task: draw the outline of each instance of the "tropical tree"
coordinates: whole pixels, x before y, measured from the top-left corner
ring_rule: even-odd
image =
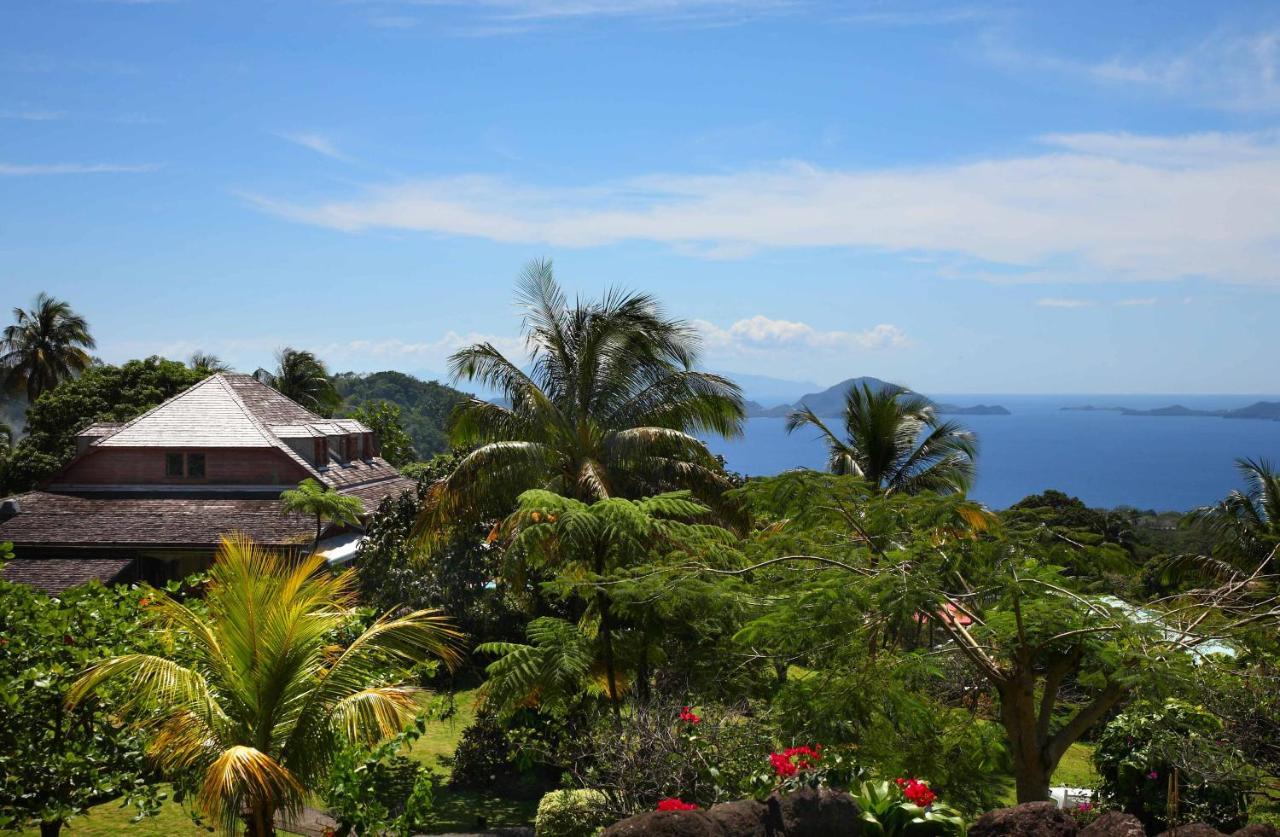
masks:
[[[243,816],[250,835],[273,835],[276,814],[295,815],[302,809],[308,791],[319,787],[337,754],[350,745],[374,745],[399,733],[422,709],[424,692],[388,676],[406,676],[405,668],[433,654],[452,666],[458,660],[460,636],[439,612],[426,610],[378,619],[345,648],[334,647],[335,636],[354,624],[356,598],[352,573],[330,574],[319,555],[295,562],[242,539],[224,539],[211,570],[202,608],[160,594],[151,603],[150,617],[181,651],[175,655],[129,654],[108,658],[90,667],[68,692],[66,706],[75,708],[110,682],[124,687],[117,711],[151,734],[148,755],[166,778],[197,784],[196,804],[226,834],[235,833]]]
[[[1266,568],[1258,565],[1274,561],[1277,548],[1280,544],[1280,477],[1270,460],[1242,458],[1236,461],[1236,467],[1247,485],[1244,491],[1234,490],[1220,502],[1194,510],[1189,517],[1191,521],[1203,524],[1214,536],[1215,544],[1211,555],[1179,559],[1178,563],[1184,566],[1194,565],[1216,577],[1230,579]]]
[[[939,420],[929,400],[905,388],[893,385],[874,387],[864,382],[852,386],[847,394],[843,417],[844,437],[832,429],[807,405],[788,415],[786,426],[788,434],[806,426],[816,427],[829,448],[828,467],[835,474],[860,476],[884,493],[934,491],[940,493],[965,492],[972,482],[977,448],[975,436],[955,422]]]
[[[312,551],[317,549],[325,521],[355,526],[359,524],[360,517],[364,512],[363,503],[358,498],[341,494],[309,477],[300,483],[296,489],[289,489],[281,492],[280,501],[282,510],[285,514],[296,513],[315,516],[316,530]]]
[[[420,531],[429,537],[454,519],[479,516],[485,508],[504,516],[522,490],[540,487],[586,502],[613,497],[639,497],[667,490],[688,489],[707,501],[729,485],[722,468],[696,434],[738,435],[744,414],[738,387],[725,378],[693,370],[700,349],[697,334],[688,323],[668,317],[653,296],[613,290],[598,301],[568,300],[554,277],[550,261],[531,262],[518,285],[526,349],[530,357],[528,372],[489,343],[479,343],[455,353],[449,362],[455,379],[473,381],[502,393],[506,405],[473,398],[456,409],[449,425],[452,444],[471,451],[433,490],[420,521]]]
[[[342,402],[325,365],[312,352],[285,347],[276,353],[277,367],[272,372],[261,368],[254,372],[254,377],[305,407],[322,415],[328,415]]]
[[[402,411],[399,405],[389,401],[379,400],[362,404],[350,413],[350,417],[360,422],[373,431],[378,441],[380,455],[388,462],[397,467],[401,467],[415,461],[417,456],[412,440],[406,432],[402,423]]]
[[[68,303],[40,293],[31,310],[13,309],[15,322],[4,329],[0,344],[0,368],[4,370],[6,387],[12,392],[25,392],[29,403],[34,403],[40,395],[88,368],[93,360],[88,351],[97,345],[90,334],[87,321],[73,310]]]
[[[529,490],[520,496],[517,509],[503,525],[511,538],[507,576],[522,577],[527,567],[551,570],[555,577],[547,586],[564,599],[576,599],[582,604],[580,624],[586,637],[596,637],[606,691],[615,713],[619,713],[621,689],[615,635],[621,627],[609,590],[616,576],[670,552],[697,550],[706,558],[732,540],[729,531],[718,526],[697,522],[711,511],[682,491],[633,501],[622,498],[606,498],[589,504],[542,490]],[[506,655],[489,669],[503,681],[498,693],[510,695],[519,688],[511,684],[513,675],[531,675],[545,667],[516,664],[516,659],[552,659],[551,650],[582,647],[571,642],[573,625],[555,620],[541,620],[538,634],[531,624],[529,635],[536,646],[494,644],[477,649]],[[525,683],[526,694],[541,692],[541,680],[534,678]],[[560,674],[567,669],[558,662],[550,668]]]
[[[194,370],[207,375],[231,371],[231,366],[222,360],[214,354],[202,351],[196,351],[188,358],[188,365]]]

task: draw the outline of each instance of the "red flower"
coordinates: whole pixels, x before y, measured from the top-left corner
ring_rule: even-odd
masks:
[[[784,778],[793,776],[800,770],[807,770],[817,766],[821,759],[821,744],[816,744],[811,747],[803,746],[789,748],[780,753],[773,753],[769,756],[771,764],[778,776]]]
[[[69,646],[75,644],[73,639],[69,634],[64,634],[63,640],[63,644]]]
[[[936,798],[936,793],[929,788],[926,783],[913,778],[908,779],[898,778],[896,782],[901,789],[905,798],[912,803],[921,807],[928,807]]]
[[[683,706],[679,715],[681,721],[692,724],[697,724],[701,722],[701,717],[694,713],[689,706]]]
[[[678,798],[665,798],[659,801],[656,808],[657,811],[687,811],[696,810],[700,807],[696,804],[684,802]]]

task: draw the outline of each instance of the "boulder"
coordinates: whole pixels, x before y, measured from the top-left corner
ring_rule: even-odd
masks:
[[[1079,831],[1079,837],[1145,837],[1146,833],[1141,821],[1133,815],[1116,811],[1109,811],[1101,815],[1093,822]]]
[[[1076,837],[1079,829],[1075,820],[1052,802],[1045,801],[1020,804],[1010,808],[997,809],[986,813],[971,825],[968,832],[969,837]]]
[[[857,837],[862,831],[861,811],[856,801],[847,793],[827,789],[804,788],[781,796],[776,794],[767,799],[768,821],[775,833],[792,837]]]
[[[1177,826],[1161,833],[1157,837],[1227,837],[1223,833],[1211,826],[1204,823],[1193,823]]]
[[[707,815],[721,830],[724,835],[734,835],[734,837],[772,837],[766,824],[768,808],[765,804],[753,799],[746,799],[714,805],[706,811]]]
[[[1233,833],[1230,837],[1280,837],[1280,831],[1275,826],[1264,823],[1253,823],[1245,826]]]
[[[654,811],[633,816],[609,826],[603,833],[604,837],[724,837],[725,833],[704,811]]]

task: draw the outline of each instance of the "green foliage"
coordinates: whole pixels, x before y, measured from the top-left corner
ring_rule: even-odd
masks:
[[[28,409],[26,436],[17,444],[4,469],[2,484],[7,491],[24,490],[54,473],[71,459],[75,452],[75,435],[95,422],[122,422],[130,420],[198,382],[204,376],[179,362],[151,357],[144,360],[130,361],[121,366],[98,365],[90,367],[82,374],[41,395]]]
[[[331,415],[341,401],[324,363],[312,352],[285,347],[276,352],[277,366],[274,370],[257,369],[254,373],[254,377],[304,407],[322,416]]]
[[[453,411],[468,397],[455,389],[435,381],[424,381],[401,372],[385,371],[364,375],[346,373],[336,376],[334,380],[337,391],[343,400],[339,415],[358,417],[357,411],[371,404],[390,403],[400,408],[398,422],[408,436],[411,448],[416,457],[427,457],[449,450],[449,442],[445,428]],[[384,435],[382,445],[384,457],[398,466],[404,463],[394,461],[387,453],[388,446]]]
[[[692,723],[680,720],[681,705],[665,700],[633,703],[619,724],[605,712],[597,710],[587,715],[576,734],[566,740],[558,757],[577,786],[599,789],[607,795],[615,819],[652,809],[661,798],[675,797],[707,807],[722,802],[770,792],[776,783],[768,758],[780,740],[772,718],[757,706],[717,706],[695,707],[701,721]]]
[[[244,539],[225,540],[216,555],[201,603],[184,604],[163,595],[152,602],[150,626],[175,641],[177,654],[123,654],[98,661],[77,680],[66,697],[70,707],[102,695],[104,688],[119,687],[124,697],[112,707],[153,734],[151,753],[166,778],[198,786],[197,805],[225,834],[233,834],[246,818],[253,833],[264,835],[275,813],[298,814],[308,791],[321,787],[335,756],[351,745],[372,746],[399,733],[420,712],[426,694],[405,682],[407,667],[434,656],[456,664],[459,637],[436,611],[380,616],[345,647],[334,643],[354,620],[351,575],[329,573],[318,554],[297,561],[266,551]]]
[[[1129,709],[1107,725],[1099,739],[1093,756],[1101,779],[1100,791],[1104,798],[1140,818],[1151,832],[1179,824],[1202,821],[1228,832],[1240,827],[1247,818],[1247,791],[1257,783],[1258,773],[1249,767],[1242,754],[1222,738],[1222,722],[1204,708],[1169,699],[1161,705],[1140,704]],[[1176,784],[1176,803],[1171,797]]]
[[[863,832],[873,837],[963,837],[965,830],[964,820],[958,813],[937,802],[926,808],[913,804],[904,798],[902,791],[893,783],[886,781],[864,782],[852,792],[862,812]]]
[[[531,644],[504,642],[483,643],[475,648],[476,653],[498,656],[486,669],[488,677],[483,693],[486,705],[505,715],[535,703],[543,713],[562,716],[576,707],[583,694],[601,694],[600,684],[590,679],[598,654],[595,641],[572,623],[551,616],[532,620],[525,629]]]
[[[83,669],[104,656],[157,647],[154,637],[137,629],[149,593],[118,587],[108,589],[96,583],[73,588],[56,599],[22,585],[0,581],[0,828],[21,828],[39,823],[59,823],[85,813],[90,806],[117,797],[136,808],[139,817],[155,811],[163,794],[149,783],[141,738],[132,730],[122,727],[112,711],[114,692],[67,709],[62,702],[68,688]],[[0,545],[0,560],[6,555],[5,545]]]
[[[92,358],[87,351],[97,345],[89,333],[87,321],[73,310],[68,303],[53,298],[42,292],[37,296],[32,310],[13,309],[15,322],[4,329],[0,342],[0,371],[6,391],[24,393],[30,402],[36,401],[40,395],[81,373],[91,365]]]
[[[615,818],[610,813],[607,797],[597,789],[560,789],[546,794],[539,803],[535,821],[535,834],[539,837],[594,837],[599,831],[613,822]]]
[[[459,527],[449,541],[428,554],[422,554],[412,536],[413,524],[421,508],[420,493],[408,492],[385,499],[366,525],[355,563],[362,601],[381,612],[405,606],[413,608],[438,608],[455,615],[456,625],[476,642],[519,636],[523,623],[506,598],[503,585],[495,584],[502,558],[500,550],[485,542],[490,527],[481,524],[465,529]],[[446,461],[436,467],[425,463],[422,468],[445,467],[452,457],[437,457]]]
[[[401,418],[401,408],[395,404],[387,401],[366,402],[350,412],[350,417],[362,423],[373,431],[378,439],[380,455],[391,464],[398,467],[404,466],[417,459],[417,454],[412,441],[403,428]]]
[[[296,513],[315,517],[316,523],[315,545],[318,545],[324,521],[357,526],[365,508],[359,498],[341,494],[313,479],[309,478],[300,483],[296,489],[289,489],[281,492],[279,500],[282,511],[286,513]]]
[[[874,386],[868,381],[852,384],[846,396],[843,417],[843,436],[834,431],[807,405],[787,416],[786,428],[789,433],[805,427],[817,428],[828,448],[828,469],[834,474],[860,476],[877,490],[886,493],[902,492],[912,494],[928,491],[942,493],[965,492],[973,480],[977,448],[976,437],[956,422],[937,419],[932,401],[902,387],[891,385]]]
[[[571,304],[553,276],[550,261],[530,263],[519,286],[525,344],[531,355],[528,372],[487,342],[459,350],[449,361],[454,376],[501,392],[509,407],[473,399],[456,409],[450,425],[450,441],[468,451],[453,472],[434,489],[420,525],[425,538],[435,537],[455,523],[489,514],[505,515],[522,491],[539,486],[587,502],[610,497],[635,497],[676,489],[690,489],[712,503],[728,485],[728,478],[697,434],[737,435],[744,415],[739,388],[726,378],[694,371],[699,339],[690,324],[668,317],[656,299],[644,294],[609,292],[598,302],[578,300]]]
[[[402,837],[421,832],[425,828],[439,782],[439,777],[419,763],[402,755],[426,730],[426,716],[420,716],[404,732],[373,748],[348,747],[337,754],[330,769],[323,795],[329,812],[339,823],[337,835],[395,835]]]

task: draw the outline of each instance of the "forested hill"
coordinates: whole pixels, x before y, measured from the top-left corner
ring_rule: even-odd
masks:
[[[369,374],[343,373],[334,377],[334,384],[344,400],[338,414],[345,415],[360,406],[370,402],[387,401],[398,405],[402,411],[401,421],[405,431],[410,437],[419,457],[424,459],[448,449],[445,429],[450,412],[468,395],[436,381],[424,381],[410,375],[393,371],[385,371]]]

